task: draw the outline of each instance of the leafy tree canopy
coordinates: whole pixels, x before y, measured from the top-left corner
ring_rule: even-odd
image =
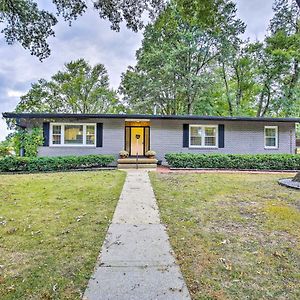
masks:
[[[55,34],[53,27],[58,23],[57,16],[62,16],[64,20],[70,23],[85,13],[88,7],[86,0],[52,0],[57,14],[38,8],[37,0],[0,0],[0,24],[3,23],[4,28],[2,32],[8,44],[12,44],[16,41],[20,43],[25,49],[29,49],[32,55],[37,56],[41,61],[50,55],[50,49],[47,43],[47,38]],[[111,22],[111,28],[119,31],[121,22],[125,21],[127,27],[135,31],[143,27],[142,15],[147,11],[151,18],[158,14],[164,7],[164,0],[95,0],[92,1],[94,9],[99,13],[100,18],[107,19]]]
[[[238,35],[244,32],[245,26],[242,21],[236,18],[236,7],[230,0],[218,1],[219,5],[214,20],[214,28],[208,27],[186,20],[186,15],[182,16],[181,8],[175,1],[171,2],[166,10],[162,13],[154,24],[146,27],[142,47],[137,52],[137,64],[135,68],[130,67],[122,77],[122,83],[120,89],[129,107],[142,112],[148,112],[152,110],[153,106],[157,106],[159,112],[165,114],[193,113],[196,107],[201,107],[202,113],[213,114],[216,106],[209,94],[212,92],[206,88],[214,81],[215,72],[214,68],[222,52],[226,52],[229,46],[238,47],[240,43]]]
[[[25,95],[21,97],[21,101],[16,108],[16,112],[49,112],[72,113],[101,113],[116,112],[123,108],[119,104],[116,92],[109,88],[109,78],[104,65],[98,64],[93,67],[88,64],[85,60],[80,59],[75,61],[65,64],[65,69],[54,74],[49,81],[42,79],[33,84],[29,92]]]
[[[212,25],[208,26],[187,18],[189,11],[183,10],[182,6],[176,1],[172,1],[167,8],[158,18],[154,24],[146,27],[142,47],[136,52],[137,62],[136,67],[129,67],[127,72],[123,74],[120,89],[129,108],[136,112],[153,112],[153,106],[157,107],[159,113],[166,114],[240,115],[257,116],[300,116],[300,71],[299,66],[300,32],[299,9],[296,2],[291,3],[287,0],[276,0],[274,4],[274,15],[270,22],[267,37],[261,42],[251,42],[242,38],[246,25],[236,17],[236,6],[231,0],[218,0],[218,7],[211,7],[215,12],[212,18]]]

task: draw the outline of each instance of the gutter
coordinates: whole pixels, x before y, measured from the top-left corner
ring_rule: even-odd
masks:
[[[14,113],[6,112],[2,114],[4,118],[32,119],[33,118],[46,119],[75,118],[88,119],[88,118],[92,119],[96,118],[101,119],[105,118],[110,119],[149,119],[172,120],[195,120],[228,121],[240,121],[263,122],[283,122],[300,123],[300,118],[275,118],[267,117],[269,118],[261,117],[243,117],[239,116],[235,117],[208,116],[190,115],[156,115],[134,114],[81,114],[59,113]]]

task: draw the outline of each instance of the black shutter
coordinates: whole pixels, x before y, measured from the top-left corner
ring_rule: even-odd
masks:
[[[97,127],[96,140],[96,147],[102,147],[103,145],[103,123],[97,123]]]
[[[183,147],[185,148],[189,147],[189,124],[183,124]]]
[[[49,144],[49,139],[50,135],[49,133],[50,123],[48,122],[44,122],[43,125],[43,146],[47,146],[48,148]]]
[[[218,147],[220,148],[224,148],[225,146],[225,140],[224,142],[225,136],[225,128],[224,124],[219,124],[218,127]]]

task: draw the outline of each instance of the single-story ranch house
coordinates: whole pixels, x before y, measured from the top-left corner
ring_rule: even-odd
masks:
[[[156,151],[158,160],[164,160],[164,154],[172,152],[243,154],[273,153],[287,153],[294,154],[296,149],[295,123],[300,122],[300,118],[268,118],[246,117],[229,117],[182,115],[149,115],[127,114],[78,114],[56,113],[3,113],[4,118],[14,118],[18,126],[29,129],[38,126],[43,128],[44,144],[38,149],[38,156],[86,155],[91,154],[113,154],[117,157],[120,150],[126,150],[133,156],[137,155],[142,156],[150,149]]]

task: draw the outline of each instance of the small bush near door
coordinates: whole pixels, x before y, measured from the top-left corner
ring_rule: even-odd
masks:
[[[111,155],[88,155],[84,156],[75,156],[53,157],[6,157],[0,160],[0,172],[32,172],[55,171],[60,171],[67,170],[84,168],[101,167],[106,167],[115,160],[115,157]]]
[[[255,155],[223,154],[202,154],[180,153],[171,153],[164,155],[170,167],[175,168],[193,168],[234,169],[271,170],[300,170],[300,155],[284,154],[259,154]]]

